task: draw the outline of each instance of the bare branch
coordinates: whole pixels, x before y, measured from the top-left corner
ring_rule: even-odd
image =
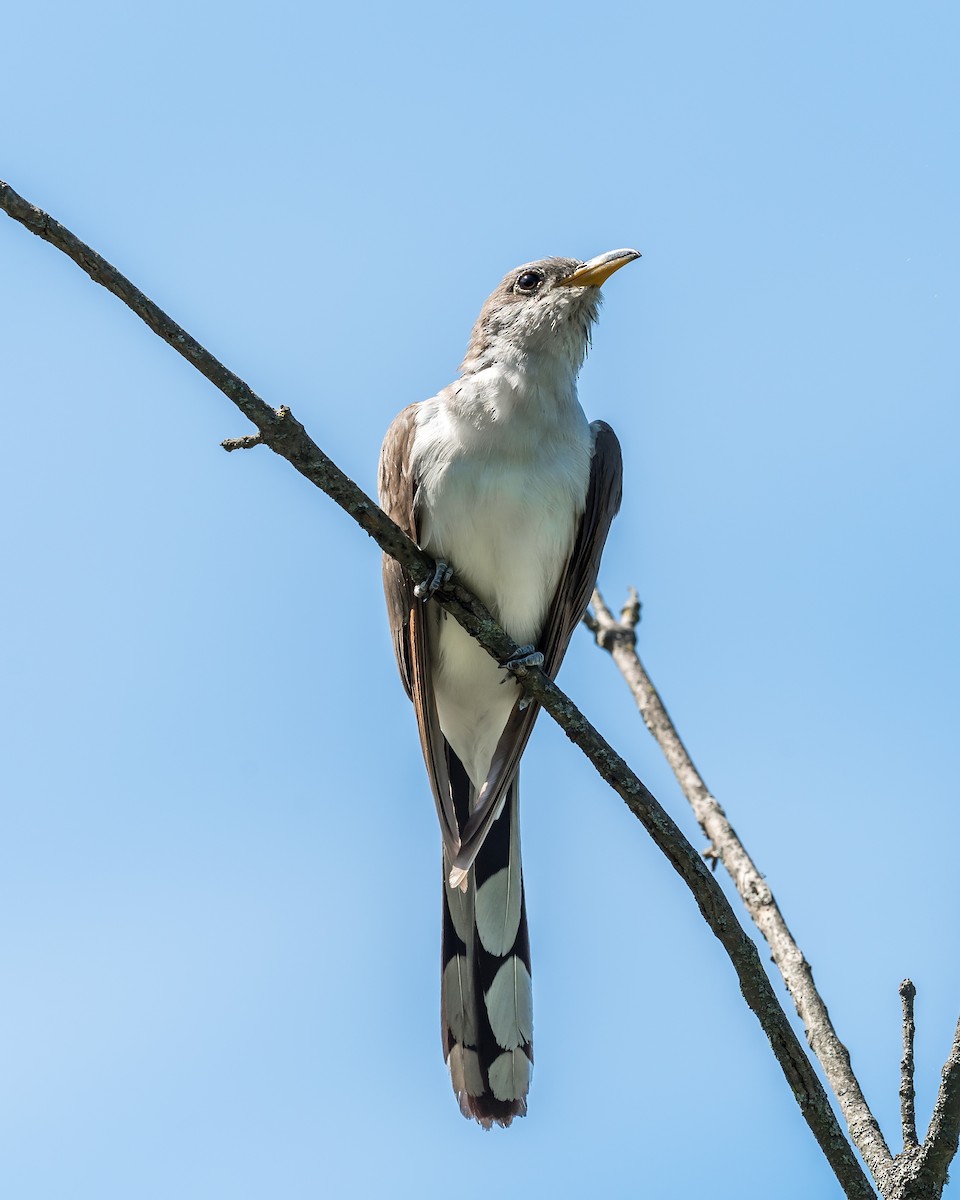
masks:
[[[588,610],[582,619],[587,628],[596,635],[600,630],[600,623],[594,618],[592,613]]]
[[[916,995],[916,988],[908,978],[901,983],[899,990],[902,1004],[903,1052],[901,1063],[901,1075],[900,1092],[902,1132],[904,1149],[918,1146],[915,1113],[914,1061],[914,1042],[915,1036],[914,1003]]]
[[[699,775],[635,649],[635,593],[631,588],[627,623],[616,622],[599,592],[595,592],[592,603],[598,627],[597,644],[609,651],[633,694],[643,720],[659,744],[711,845],[730,875],[750,915],[766,939],[803,1023],[810,1043],[841,1106],[851,1136],[880,1187],[893,1168],[893,1158],[853,1072],[848,1051],[835,1032],[826,1007],[815,986],[812,971],[789,930],[770,889],[743,846],[722,809]]]
[[[907,979],[900,985],[903,1015],[903,1052],[900,1090],[904,1151],[893,1158],[852,1071],[848,1052],[836,1034],[825,1005],[814,984],[812,972],[788,928],[770,890],[692,762],[656,690],[636,652],[636,628],[640,611],[636,591],[632,587],[618,622],[598,591],[593,594],[593,613],[584,619],[601,647],[608,650],[632,691],[644,722],[659,743],[711,845],[703,857],[724,863],[749,913],[767,941],[805,1027],[808,1038],[839,1101],[851,1135],[884,1196],[892,1200],[935,1200],[942,1194],[948,1168],[960,1144],[960,1022],[942,1073],[942,1082],[924,1145],[918,1146],[915,1118],[914,1063],[914,985]]]
[[[222,448],[228,452],[239,450],[251,449],[258,445],[262,444],[262,436],[258,433],[223,440],[221,443]]]
[[[936,1100],[932,1119],[921,1150],[917,1179],[926,1186],[927,1191],[918,1191],[918,1195],[939,1196],[945,1183],[949,1166],[956,1154],[960,1143],[960,1022],[959,1020],[952,1044],[942,1071],[941,1086]]]
[[[527,670],[522,681],[525,693],[540,704],[587,755],[602,777],[618,792],[689,887],[707,923],[726,950],[737,973],[743,995],[760,1022],[804,1116],[848,1197],[872,1198],[873,1192],[836,1120],[826,1094],[775,995],[752,940],[744,932],[718,884],[679,829],[621,757],[599,735],[571,701],[538,669]],[[388,553],[417,581],[433,577],[434,563],[319,449],[287,408],[272,409],[105,260],[58,223],[0,182],[0,206],[34,233],[61,249],[96,281],[118,296],[158,334],[219,388],[259,428],[261,440],[339,504]],[[434,597],[500,663],[516,655],[517,648],[480,603],[454,581],[443,585]]]
[[[628,599],[621,611],[620,624],[635,632],[641,616],[641,606],[636,589],[631,587],[628,594]]]

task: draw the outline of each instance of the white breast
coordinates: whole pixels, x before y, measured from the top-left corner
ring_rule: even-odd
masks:
[[[552,378],[536,389],[522,387],[523,378],[500,367],[466,378],[420,407],[412,464],[418,483],[418,520],[423,548],[450,564],[465,587],[476,593],[517,643],[536,645],[583,513],[590,469],[591,431],[576,397],[573,381],[558,391]],[[443,620],[435,647],[434,676],[441,728],[477,785],[485,778],[495,746],[516,696],[516,687],[486,653],[452,620]]]

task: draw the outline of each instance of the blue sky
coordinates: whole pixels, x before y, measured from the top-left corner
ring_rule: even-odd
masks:
[[[383,6],[62,4],[4,17],[2,177],[91,243],[273,404],[289,404],[335,461],[370,490],[382,433],[396,411],[452,379],[481,301],[514,263],[636,244],[645,257],[613,279],[580,388],[585,409],[618,429],[627,463],[625,498],[600,577],[613,604],[635,583],[645,605],[640,650],[696,761],[769,880],[806,955],[889,1141],[898,1149],[899,980],[918,985],[918,1113],[925,1122],[960,1007],[957,695],[960,193],[956,7],[861,4]],[[0,1179],[15,1198],[484,1197],[507,1186],[534,1196],[799,1197],[839,1195],[722,954],[680,883],[621,804],[546,719],[524,759],[524,842],[533,954],[537,1061],[528,1119],[486,1136],[458,1116],[438,1040],[439,841],[412,717],[393,664],[373,543],[268,451],[226,456],[217,444],[246,425],[217,392],[60,254],[0,220],[0,386],[4,400],[2,734]],[[699,844],[703,840],[613,668],[584,635],[576,639],[560,680]]]

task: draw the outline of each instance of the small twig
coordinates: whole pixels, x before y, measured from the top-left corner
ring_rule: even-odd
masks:
[[[228,452],[250,449],[263,443],[262,435],[259,433],[248,435],[226,439],[221,442],[222,448]]]
[[[903,1143],[905,1150],[918,1145],[915,1111],[914,1056],[915,1023],[914,1016],[914,1002],[916,995],[916,988],[908,978],[900,984],[899,993],[902,1002],[903,1050],[901,1064],[900,1100]]]
[[[642,608],[636,588],[630,587],[627,601],[621,610],[620,619],[620,624],[627,629],[635,632],[636,628],[640,621]]]
[[[584,615],[583,622],[589,630],[595,634],[599,633],[600,627],[599,623],[593,616],[589,610]]]
[[[715,873],[720,859],[720,854],[711,844],[701,852],[703,859],[710,864],[711,871]]]

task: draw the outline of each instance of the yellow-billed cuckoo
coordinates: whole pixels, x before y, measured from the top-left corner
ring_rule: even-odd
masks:
[[[384,586],[401,677],[414,707],[444,842],[441,1010],[443,1049],[462,1112],[488,1128],[525,1114],[532,1061],[532,1010],[529,945],[522,881],[518,816],[518,766],[537,714],[537,704],[524,705],[517,680],[436,606],[425,602],[450,571],[487,606],[509,635],[553,678],[592,593],[607,532],[620,504],[622,468],[618,439],[605,422],[588,423],[577,399],[577,380],[600,304],[599,287],[613,272],[640,255],[623,248],[585,262],[553,257],[511,270],[481,309],[458,379],[433,398],[403,409],[388,429],[378,467],[381,506],[439,565],[427,588],[416,588],[393,559],[384,558]]]

